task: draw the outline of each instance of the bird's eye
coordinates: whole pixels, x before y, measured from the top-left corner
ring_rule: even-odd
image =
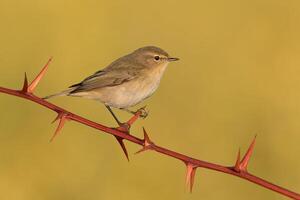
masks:
[[[155,56],[154,58],[155,60],[159,60],[161,58],[159,56]]]

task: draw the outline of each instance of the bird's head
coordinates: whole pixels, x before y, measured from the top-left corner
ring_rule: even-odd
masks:
[[[145,46],[147,47],[143,47],[136,50],[131,54],[131,56],[135,61],[136,62],[144,66],[144,67],[151,68],[167,66],[168,63],[179,60],[178,58],[170,57],[168,53],[162,49],[158,47],[152,46]]]

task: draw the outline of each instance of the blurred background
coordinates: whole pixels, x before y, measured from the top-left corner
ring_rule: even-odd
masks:
[[[300,124],[300,25],[300,1],[263,0],[241,1],[236,0],[188,1],[124,1],[119,0],[109,1],[93,0],[79,1],[73,0],[29,1],[1,0],[0,5],[0,64],[1,74],[0,85],[11,88],[21,88],[25,71],[31,80],[51,56],[55,57],[46,75],[37,88],[36,94],[40,96],[48,95],[66,88],[107,65],[115,59],[145,45],[157,45],[182,60],[169,66],[157,92],[141,106],[146,105],[151,114],[144,120],[139,120],[131,130],[134,135],[142,138],[142,126],[146,128],[153,141],[160,145],[200,159],[225,165],[233,165],[239,147],[244,153],[252,139],[257,133],[257,143],[249,168],[251,173],[300,193],[300,162],[299,158]],[[238,178],[204,169],[197,170],[194,189],[191,195],[185,187],[185,166],[178,161],[150,151],[138,156],[132,154],[141,147],[127,142],[131,160],[127,162],[114,137],[73,122],[68,123],[53,143],[48,142],[57,126],[49,123],[56,117],[55,113],[31,102],[0,93],[0,199],[7,200],[63,199],[82,200],[108,199],[112,200],[159,199],[204,199],[208,200],[223,199],[287,199],[280,195]],[[87,118],[114,127],[115,122],[102,104],[85,99],[62,97],[50,101]],[[131,116],[126,113],[116,111],[124,122]]]

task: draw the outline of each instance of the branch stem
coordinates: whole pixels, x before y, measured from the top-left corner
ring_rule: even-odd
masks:
[[[251,174],[246,171],[236,171],[234,166],[232,167],[224,166],[192,158],[188,156],[165,148],[152,143],[148,148],[157,152],[184,162],[186,164],[191,164],[194,166],[201,168],[206,168],[212,170],[221,172],[236,176],[249,181],[273,191],[277,192],[287,197],[295,199],[300,200],[300,195],[294,192],[274,184],[267,181]],[[26,99],[43,106],[58,113],[62,113],[67,115],[68,119],[78,122],[82,124],[96,129],[115,136],[137,144],[143,146],[145,141],[144,140],[129,134],[127,134],[117,129],[108,127],[98,123],[92,121],[75,114],[66,110],[43,99],[38,97],[31,93],[24,90],[14,90],[2,87],[0,87],[0,93],[3,93],[19,97]]]

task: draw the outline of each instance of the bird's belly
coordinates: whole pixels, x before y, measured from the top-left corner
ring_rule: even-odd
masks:
[[[88,93],[90,94],[85,97],[93,99],[98,100],[109,106],[117,108],[127,108],[135,105],[141,102],[148,97],[152,95],[157,88],[159,84],[159,80],[144,80],[140,81],[136,80],[134,80],[122,84],[117,86],[109,87],[102,88],[97,90],[91,91]]]

